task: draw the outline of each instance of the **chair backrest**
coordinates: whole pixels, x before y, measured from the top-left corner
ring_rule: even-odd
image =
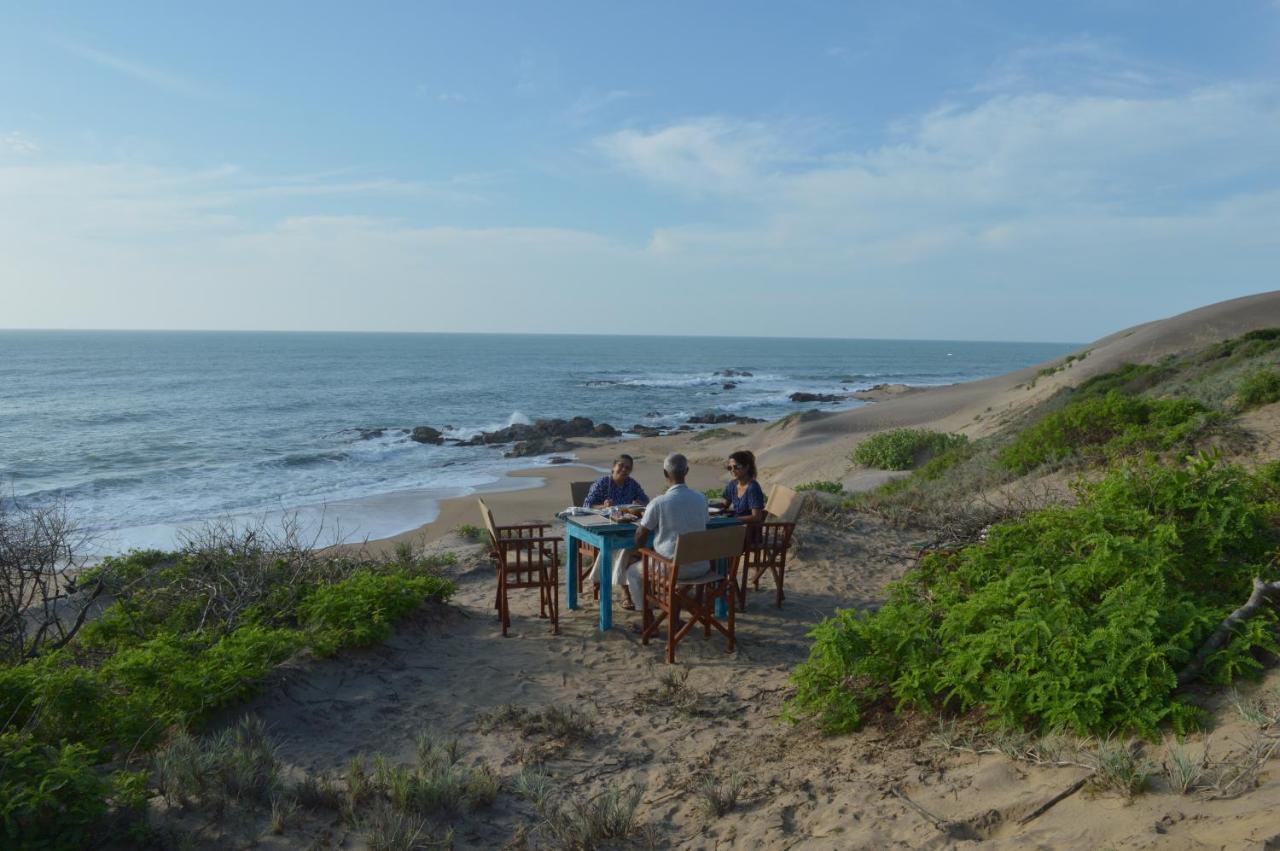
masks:
[[[499,542],[496,525],[492,512],[483,499],[477,500],[484,524],[490,535],[495,548]]]
[[[743,552],[747,530],[746,525],[734,525],[703,531],[690,532],[678,536],[673,561],[679,565],[737,557]]]
[[[795,524],[805,503],[805,495],[783,485],[776,485],[771,492],[766,507],[766,512],[779,522]]]
[[[572,504],[574,506],[583,506],[587,496],[593,484],[593,481],[578,481],[570,483]]]

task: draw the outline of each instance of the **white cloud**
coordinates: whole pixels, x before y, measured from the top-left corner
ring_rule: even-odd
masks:
[[[442,92],[436,95],[436,101],[444,103],[454,103],[458,104],[465,103],[469,100],[465,95],[455,92]]]
[[[692,195],[719,194],[735,195],[758,190],[765,176],[761,171],[784,160],[778,139],[773,132],[761,124],[716,117],[706,117],[645,132],[633,129],[625,129],[597,139],[596,148],[620,168],[637,176],[683,193]]]
[[[27,135],[19,131],[11,131],[0,136],[0,150],[19,155],[28,155],[37,153],[40,149],[38,144]]]

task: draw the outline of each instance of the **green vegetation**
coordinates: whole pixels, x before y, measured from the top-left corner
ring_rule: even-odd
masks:
[[[874,434],[857,446],[852,455],[852,460],[863,465],[884,470],[909,470],[935,456],[968,442],[966,436],[957,434],[946,434],[918,429],[900,428]]]
[[[1280,372],[1273,368],[1259,368],[1246,374],[1239,384],[1237,394],[1241,409],[1246,410],[1280,401]]]
[[[690,440],[694,442],[702,442],[717,439],[724,439],[738,437],[743,437],[744,433],[721,427],[717,427],[697,432],[693,434]]]
[[[108,802],[145,800],[145,780],[128,768],[169,738],[169,747],[182,746],[181,735],[217,710],[249,696],[276,664],[307,646],[319,654],[385,639],[393,623],[427,600],[446,601],[454,586],[435,572],[448,558],[418,558],[408,564],[363,559],[324,557],[291,542],[272,542],[257,530],[238,535],[217,528],[174,553],[147,551],[107,560],[78,578],[84,587],[101,585],[114,601],[65,645],[0,668],[0,796],[5,835],[21,847],[79,847],[105,838]],[[200,776],[216,776],[216,766]]]
[[[1059,463],[1075,458],[1086,461],[1109,460],[1143,451],[1164,451],[1189,447],[1194,439],[1220,418],[1200,403],[1189,399],[1155,399],[1127,396],[1113,389],[1103,396],[1087,396],[1046,417],[1017,436],[999,455],[1000,462],[1015,473],[1024,474],[1045,463]]]
[[[839,494],[843,493],[843,486],[838,482],[824,480],[804,483],[796,486],[795,491],[817,491],[834,494]]]
[[[1178,694],[1178,674],[1217,625],[1249,596],[1253,576],[1272,578],[1280,465],[1271,465],[1254,474],[1204,455],[1185,466],[1161,466],[1151,460],[1118,468],[1096,483],[1080,483],[1077,506],[1042,509],[993,528],[985,542],[927,555],[916,569],[890,588],[889,601],[874,615],[845,610],[815,628],[812,655],[795,673],[796,694],[791,708],[796,717],[813,716],[831,733],[855,729],[874,707],[911,707],[960,713],[976,711],[1000,725],[1099,734],[1130,730],[1150,737],[1164,724],[1183,731],[1196,721],[1196,710]],[[1226,644],[1207,659],[1201,676],[1223,685],[1260,670],[1257,652],[1278,653],[1272,609],[1242,624]]]
[[[463,523],[454,528],[453,532],[460,537],[467,540],[477,542],[481,542],[487,539],[487,531],[479,527],[469,524]]]

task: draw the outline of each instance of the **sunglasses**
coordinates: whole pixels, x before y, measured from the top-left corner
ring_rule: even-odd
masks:
[[[743,466],[735,463],[731,463],[726,466],[726,470],[732,471],[734,470],[745,469]]]

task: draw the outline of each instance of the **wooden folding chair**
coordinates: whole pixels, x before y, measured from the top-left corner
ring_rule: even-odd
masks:
[[[701,623],[705,637],[709,637],[713,628],[727,638],[726,652],[732,652],[736,647],[734,603],[738,567],[747,531],[746,527],[739,525],[683,534],[678,537],[674,557],[669,559],[648,548],[640,549],[643,575],[643,618],[642,643],[647,644],[663,622],[667,622],[666,663],[675,663],[675,645]],[[680,567],[700,562],[715,561],[728,561],[728,570],[722,576],[715,567],[705,575],[690,579],[680,578]],[[727,616],[723,624],[715,615],[715,602],[721,599],[726,602]],[[676,626],[680,612],[686,612],[688,619],[681,627]]]
[[[512,526],[498,526],[488,505],[481,499],[478,504],[493,545],[490,554],[497,572],[497,587],[495,604],[502,627],[502,634],[506,637],[510,623],[508,590],[519,588],[538,588],[540,597],[540,617],[550,617],[553,634],[558,634],[558,574],[560,537],[546,534],[551,524],[528,524]]]
[[[798,517],[807,497],[788,487],[776,485],[770,493],[766,506],[766,519],[762,524],[754,524],[744,552],[744,566],[738,591],[738,611],[745,611],[748,574],[755,589],[759,590],[761,577],[767,569],[772,574],[776,587],[776,607],[780,608],[785,597],[783,590],[787,556]]]
[[[583,541],[578,541],[577,556],[577,577],[578,593],[582,595],[586,578],[590,573],[598,552],[597,548]],[[570,482],[572,505],[579,507],[583,506],[592,485],[592,481]],[[599,599],[599,592],[598,587],[594,590],[594,598]]]

